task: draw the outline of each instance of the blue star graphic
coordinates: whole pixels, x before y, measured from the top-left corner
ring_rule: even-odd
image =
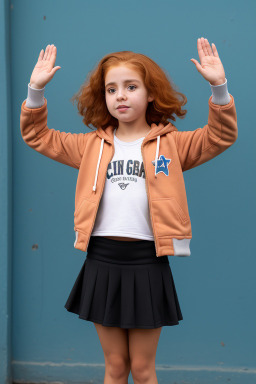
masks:
[[[160,155],[159,158],[158,160],[157,158],[157,165],[156,174],[162,172],[167,176],[169,175],[169,171],[168,168],[169,164],[171,161],[171,159],[166,159],[164,155]],[[155,161],[152,161],[152,162],[155,167]]]

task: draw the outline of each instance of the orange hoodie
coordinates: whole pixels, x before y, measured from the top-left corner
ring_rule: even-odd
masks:
[[[223,152],[235,142],[238,136],[237,115],[233,96],[230,94],[230,102],[225,105],[213,104],[211,95],[208,102],[209,106],[208,124],[193,131],[180,131],[171,123],[164,125],[151,124],[151,129],[144,139],[141,146],[142,155],[145,172],[145,179],[151,220],[157,257],[166,255],[175,256],[190,256],[190,241],[192,237],[191,223],[188,208],[183,172],[200,165],[210,160]],[[74,229],[77,236],[73,247],[86,252],[104,187],[108,166],[114,155],[114,127],[108,126],[105,130],[101,128],[85,133],[69,133],[47,128],[47,99],[44,97],[45,102],[42,107],[33,109],[25,106],[26,100],[21,104],[20,127],[22,137],[26,144],[40,153],[54,160],[69,166],[79,169],[76,187],[74,219]],[[157,168],[153,165],[160,159],[169,160],[165,164],[167,172],[156,172]]]

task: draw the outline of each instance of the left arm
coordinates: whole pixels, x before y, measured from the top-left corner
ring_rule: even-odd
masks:
[[[196,60],[191,59],[195,64],[198,70],[210,84],[212,91],[212,95],[208,101],[209,109],[208,123],[202,128],[198,128],[193,131],[174,131],[173,133],[183,172],[200,165],[212,159],[224,151],[234,143],[238,136],[237,117],[235,105],[233,96],[228,93],[227,84],[224,69],[218,55],[215,45],[213,43],[213,53],[207,39],[202,38],[197,41],[199,57],[201,61],[201,66]]]

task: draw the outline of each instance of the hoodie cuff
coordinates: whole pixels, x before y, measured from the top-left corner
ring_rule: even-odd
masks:
[[[221,105],[225,105],[229,103],[230,101],[230,96],[228,92],[227,84],[227,80],[225,77],[225,83],[218,85],[215,86],[213,85],[209,82],[212,92],[212,102],[215,104]]]
[[[28,108],[38,108],[44,105],[44,95],[45,87],[41,89],[36,89],[31,87],[29,82],[28,87],[28,93],[25,106]]]

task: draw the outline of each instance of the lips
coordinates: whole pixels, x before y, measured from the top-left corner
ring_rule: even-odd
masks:
[[[129,108],[129,107],[125,105],[121,105],[116,108],[118,109],[122,109]]]

